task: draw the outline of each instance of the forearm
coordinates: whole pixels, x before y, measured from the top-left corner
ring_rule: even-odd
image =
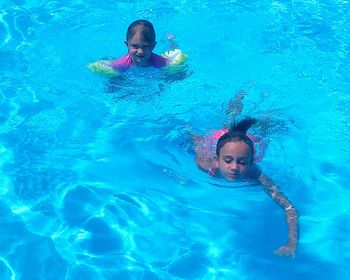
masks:
[[[296,246],[298,242],[299,235],[298,216],[298,212],[288,199],[286,195],[282,193],[276,185],[268,178],[261,174],[259,180],[263,186],[266,193],[281,207],[285,210],[286,220],[287,225],[288,229],[288,244]]]
[[[290,206],[285,209],[286,219],[287,224],[288,228],[288,244],[296,246],[298,242],[299,235],[298,216],[297,210],[290,204]]]

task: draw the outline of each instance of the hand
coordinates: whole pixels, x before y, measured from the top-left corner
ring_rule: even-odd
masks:
[[[295,258],[296,246],[296,245],[291,244],[287,243],[287,244],[282,246],[273,253],[278,256],[286,256],[286,257],[290,256],[294,258]]]
[[[169,34],[167,37],[168,40],[171,41],[175,38],[175,35],[173,34]]]

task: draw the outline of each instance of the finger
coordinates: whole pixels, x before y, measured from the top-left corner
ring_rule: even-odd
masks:
[[[281,256],[288,255],[289,250],[287,248],[283,247],[282,247],[277,250],[275,252],[276,255]]]
[[[280,256],[284,254],[284,252],[283,248],[281,248],[279,249],[275,251],[274,250],[274,254]]]
[[[274,252],[277,256],[290,257],[295,258],[295,253],[290,251],[291,250],[285,249],[287,248],[283,248],[281,249],[280,249]]]

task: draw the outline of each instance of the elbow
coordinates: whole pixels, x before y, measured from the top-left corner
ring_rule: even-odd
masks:
[[[285,209],[287,217],[290,218],[298,218],[299,216],[299,214],[296,208],[295,208],[291,205]]]

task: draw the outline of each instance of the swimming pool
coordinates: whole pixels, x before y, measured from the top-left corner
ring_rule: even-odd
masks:
[[[349,5],[347,1],[159,1],[63,1],[36,1],[15,0],[2,2],[0,14],[1,126],[0,146],[1,162],[0,279],[279,279],[348,279],[350,270],[349,215],[350,211],[349,174],[350,99],[349,94]],[[295,259],[277,257],[272,254],[287,238],[283,211],[258,188],[221,188],[214,185],[215,181],[196,168],[186,136],[188,127],[199,133],[219,127],[226,121],[222,107],[241,89],[246,91],[243,114],[271,120],[267,151],[261,167],[283,190],[300,212],[300,245]],[[116,92],[106,92],[107,79],[89,72],[85,65],[102,57],[123,55],[126,51],[123,41],[128,23],[140,17],[154,22],[158,37],[157,54],[167,50],[166,34],[175,33],[177,43],[190,56],[187,64],[189,75],[186,79],[168,83],[151,71],[127,76],[128,85]]]

